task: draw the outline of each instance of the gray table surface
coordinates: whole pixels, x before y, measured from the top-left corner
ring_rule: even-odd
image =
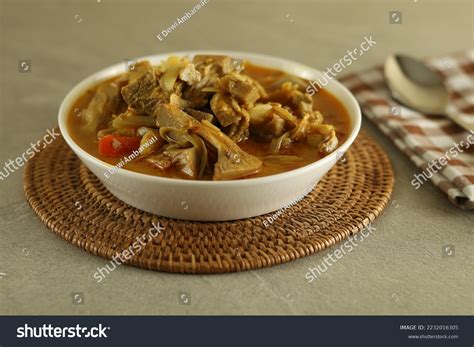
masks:
[[[375,232],[352,252],[341,259],[311,285],[304,278],[308,268],[318,265],[331,250],[278,266],[256,271],[222,275],[182,275],[153,272],[126,266],[120,267],[98,285],[93,277],[96,268],[105,265],[106,261],[69,244],[49,231],[40,221],[24,200],[21,169],[0,183],[0,314],[356,314],[473,314],[473,214],[457,209],[430,183],[415,191],[409,183],[417,168],[365,118],[363,128],[391,157],[396,180],[392,203],[374,223]],[[199,49],[241,50],[279,56],[322,69],[333,64],[349,49],[357,47],[365,35],[371,35],[378,44],[343,72],[357,71],[381,63],[390,52],[403,52],[422,57],[444,54],[473,47],[473,1],[371,1],[225,2],[213,0],[161,42],[156,38],[157,34],[172,24],[173,20],[191,9],[197,1],[11,1],[1,0],[1,87],[0,164],[18,156],[56,124],[57,111],[62,98],[75,83],[97,70],[127,58],[172,51]],[[18,59],[31,60],[31,73],[19,73]],[[401,24],[389,24],[389,11],[401,10]],[[450,256],[443,255],[442,248],[448,244],[455,250]],[[191,298],[186,306],[179,299],[183,292]],[[81,293],[83,300],[80,304],[73,299],[75,293]]]

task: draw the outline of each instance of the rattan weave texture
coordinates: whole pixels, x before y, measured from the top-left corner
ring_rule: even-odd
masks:
[[[217,273],[241,271],[276,265],[309,255],[331,246],[356,233],[380,214],[390,198],[394,181],[390,162],[384,152],[367,135],[361,134],[346,154],[330,172],[326,175],[312,192],[296,204],[286,209],[270,224],[268,218],[275,213],[249,219],[227,222],[193,222],[168,219],[141,211],[127,205],[110,194],[100,182],[80,161],[60,137],[27,162],[24,173],[24,188],[28,202],[47,227],[69,242],[89,252],[109,259],[129,248],[135,251],[127,264],[152,270],[183,273]],[[165,227],[162,232],[139,249],[131,247],[138,238],[148,234],[153,223]],[[266,219],[268,226],[263,225]]]

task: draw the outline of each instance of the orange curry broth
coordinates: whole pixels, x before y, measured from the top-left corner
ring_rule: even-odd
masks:
[[[81,110],[87,107],[97,88],[102,83],[108,83],[116,77],[101,82],[91,88],[78,98],[71,108],[68,115],[68,130],[73,140],[84,150],[93,156],[112,165],[120,163],[120,158],[111,158],[100,155],[98,151],[98,140],[95,134],[87,134],[81,131],[81,119],[77,115],[77,109]],[[324,89],[320,89],[313,97],[315,110],[319,110],[324,118],[324,122],[335,126],[340,146],[346,140],[350,130],[350,119],[347,111],[339,100]],[[256,173],[243,178],[251,178],[271,175],[288,171],[305,166],[324,157],[314,148],[305,143],[292,143],[289,147],[280,150],[280,154],[301,157],[302,161],[286,163],[269,163],[264,161],[261,169]],[[244,73],[259,82],[267,91],[271,91],[270,84],[287,74],[278,70],[246,63]],[[177,170],[172,167],[165,171],[159,169],[144,160],[139,159],[125,164],[124,168],[133,171],[157,176],[175,178],[183,178]],[[259,142],[251,137],[247,140],[238,144],[240,148],[250,154],[260,157],[266,156],[269,143]],[[203,179],[212,179],[210,176]]]

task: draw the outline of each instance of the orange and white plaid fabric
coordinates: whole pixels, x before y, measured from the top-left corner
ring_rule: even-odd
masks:
[[[428,179],[445,193],[454,204],[465,209],[474,209],[474,49],[464,52],[428,60],[428,64],[438,71],[444,79],[450,94],[449,113],[452,118],[426,115],[406,107],[393,100],[384,79],[383,67],[379,66],[372,69],[344,76],[341,80],[353,93],[357,99],[365,116],[375,123],[381,131],[387,135],[399,149],[403,151],[414,163],[420,170],[414,173],[411,183],[414,189],[419,189]],[[468,130],[455,123],[467,125]]]

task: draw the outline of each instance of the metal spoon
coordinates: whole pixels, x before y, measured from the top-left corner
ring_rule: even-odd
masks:
[[[473,125],[461,120],[457,117],[450,115],[447,109],[448,103],[448,91],[440,75],[422,62],[414,58],[404,55],[390,55],[386,60],[384,68],[385,79],[393,97],[405,105],[413,109],[427,114],[434,115],[447,116],[467,130],[472,129]]]
[[[420,61],[405,55],[390,55],[385,62],[385,76],[389,87],[394,97],[406,105],[421,112],[431,114],[444,114],[446,110],[448,99],[448,92],[440,76]]]

